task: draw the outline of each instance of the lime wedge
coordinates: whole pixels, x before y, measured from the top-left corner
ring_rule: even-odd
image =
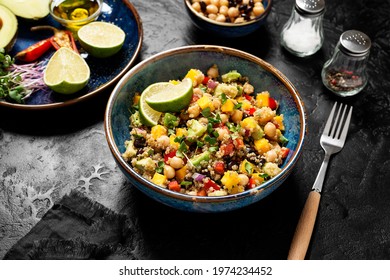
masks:
[[[169,83],[159,83],[153,84],[146,89],[143,94],[146,92],[147,97],[145,97],[146,103],[153,109],[160,112],[178,112],[188,106],[192,98],[193,90],[192,80],[189,78],[184,78],[183,81],[177,84]]]
[[[79,41],[81,45],[90,55],[101,58],[112,56],[120,50],[124,43],[125,38],[125,34],[123,30],[117,26],[107,22],[103,22],[97,21],[88,24],[84,26],[79,29],[77,34]]]
[[[63,47],[56,51],[49,61],[47,65],[46,69],[44,73],[44,81],[46,85],[56,92],[66,94],[71,94],[76,92],[80,90],[85,87],[89,80],[90,76],[90,69],[88,65],[82,57],[78,54],[69,48]]]
[[[149,126],[154,126],[158,124],[158,121],[162,113],[153,109],[146,103],[145,99],[149,97],[150,95],[154,94],[153,90],[149,90],[152,88],[164,88],[170,85],[170,83],[166,82],[159,82],[161,83],[156,83],[149,86],[143,91],[140,98],[139,107],[139,112],[141,121],[144,125]]]

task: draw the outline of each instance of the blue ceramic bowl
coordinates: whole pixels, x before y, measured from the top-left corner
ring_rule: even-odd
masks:
[[[114,89],[109,99],[106,110],[104,127],[108,144],[113,155],[121,170],[127,177],[133,185],[150,197],[160,202],[178,209],[200,212],[221,212],[240,208],[256,202],[267,196],[280,186],[291,172],[301,153],[306,127],[304,108],[300,97],[296,89],[284,75],[268,63],[250,54],[237,50],[220,46],[201,45],[182,47],[166,51],[153,56],[135,66],[122,78]],[[129,107],[132,103],[132,98],[136,92],[141,92],[152,83],[161,82],[181,78],[192,68],[197,68],[205,72],[212,64],[217,64],[221,73],[236,70],[244,76],[247,76],[257,92],[268,90],[272,96],[279,102],[279,113],[283,114],[286,129],[285,135],[289,140],[287,147],[291,150],[282,167],[282,172],[275,177],[253,189],[237,194],[220,197],[199,197],[182,194],[164,189],[145,179],[133,170],[130,164],[123,160],[121,155],[125,150],[124,142],[130,137]]]
[[[272,4],[272,0],[263,0],[262,2],[265,10],[262,15],[252,20],[242,23],[238,24],[230,23],[223,23],[212,20],[200,14],[192,8],[190,0],[184,0],[185,8],[193,23],[200,29],[207,32],[221,37],[232,38],[240,37],[248,35],[252,33],[261,27],[265,22],[271,10]]]

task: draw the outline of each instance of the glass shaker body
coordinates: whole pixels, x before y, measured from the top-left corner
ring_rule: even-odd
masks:
[[[331,91],[337,95],[345,97],[355,95],[361,91],[366,85],[368,81],[368,76],[366,72],[366,67],[369,54],[369,50],[371,43],[367,35],[358,31],[353,30],[342,33],[339,42],[335,48],[333,55],[324,65],[321,73],[321,77],[324,85]],[[351,39],[345,45],[345,38]],[[355,42],[358,50],[354,47]],[[358,37],[358,41],[354,41],[357,39]]]
[[[319,0],[297,0],[290,17],[282,29],[281,38],[281,45],[292,54],[301,57],[309,56],[317,52],[322,46],[324,40],[323,31],[323,23],[324,2]]]

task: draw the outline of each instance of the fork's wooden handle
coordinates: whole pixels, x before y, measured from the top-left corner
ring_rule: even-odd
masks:
[[[287,260],[304,260],[310,241],[315,223],[320,201],[321,195],[320,193],[315,191],[311,191],[307,199],[299,220],[290,248]]]

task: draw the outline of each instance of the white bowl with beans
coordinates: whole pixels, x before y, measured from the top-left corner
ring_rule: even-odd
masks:
[[[217,35],[221,37],[242,37],[254,32],[262,25],[263,25],[272,7],[272,0],[184,0],[186,9],[195,26],[203,30]]]

